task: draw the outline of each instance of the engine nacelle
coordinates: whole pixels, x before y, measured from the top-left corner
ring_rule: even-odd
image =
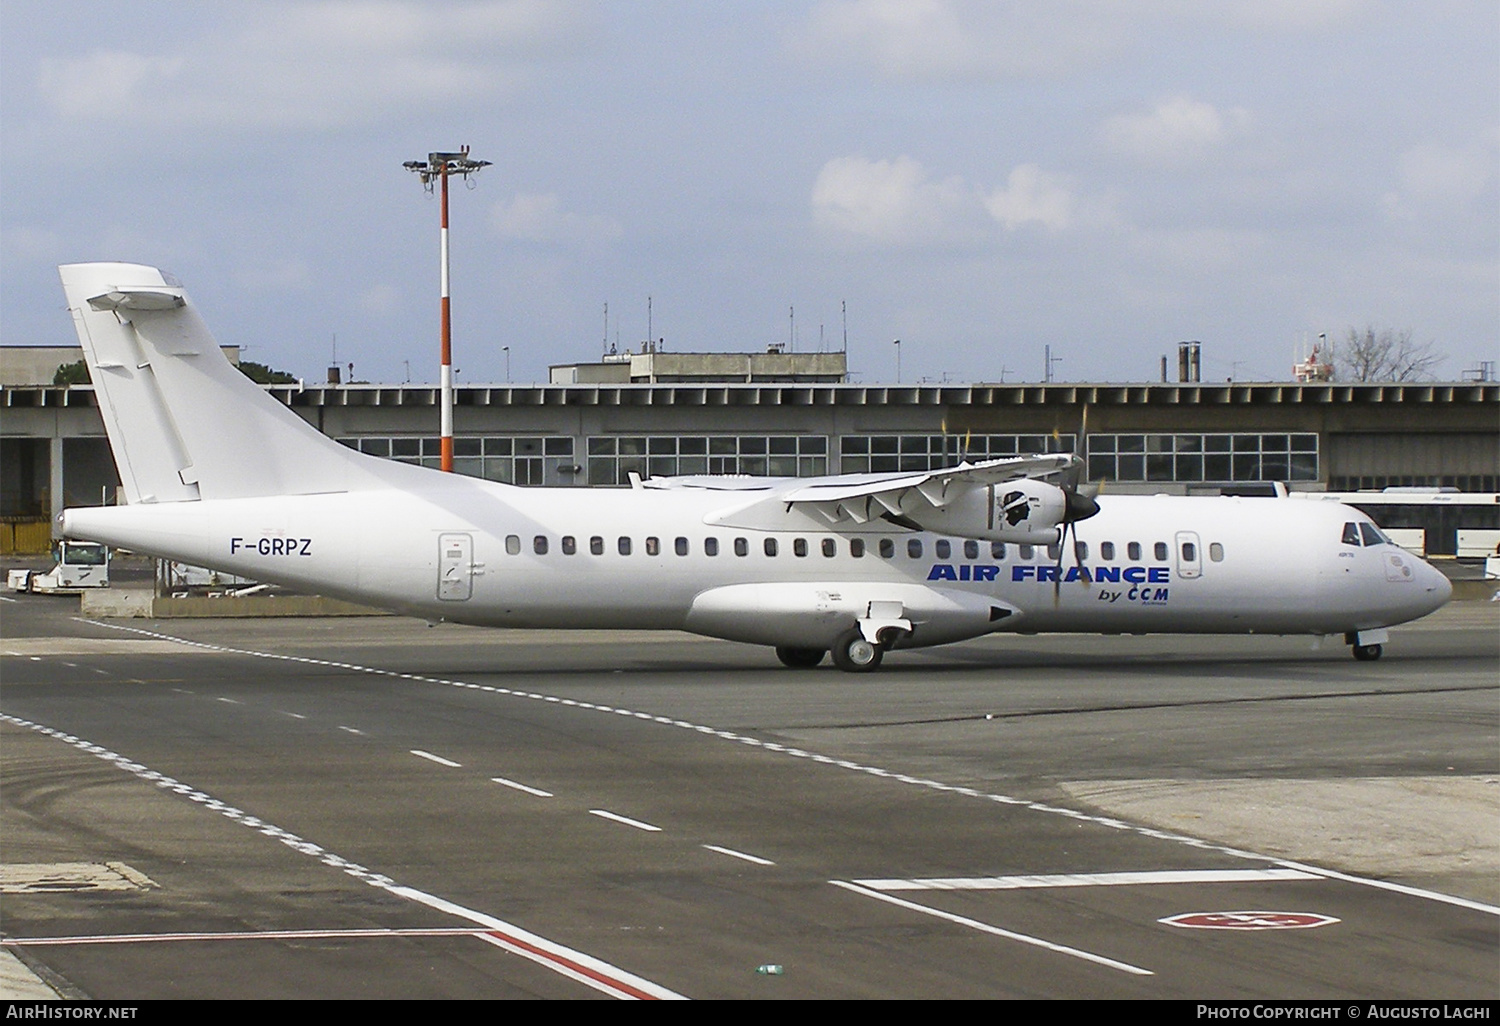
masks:
[[[925,530],[952,536],[1022,544],[1049,545],[1059,542],[1061,526],[1068,512],[1068,495],[1062,488],[1039,480],[1024,479],[968,490],[944,506],[924,509],[904,515]]]

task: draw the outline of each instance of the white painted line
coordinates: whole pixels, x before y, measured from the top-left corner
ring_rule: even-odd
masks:
[[[539,797],[553,797],[554,795],[550,792],[525,785],[505,778],[496,777],[490,778],[493,782],[501,784],[507,787]]]
[[[407,887],[394,886],[390,889],[397,894],[488,928],[481,939],[615,997],[627,999],[683,999],[681,995],[593,957],[550,941],[498,919]]]
[[[230,704],[243,704],[239,701],[225,697],[217,697],[215,700],[219,702]]]
[[[591,814],[643,830],[653,832],[660,832],[662,828],[600,809],[589,809]]]
[[[1040,875],[970,878],[868,879],[854,881],[857,885],[881,892],[933,890],[998,890],[1137,885],[1227,883],[1321,879],[1318,875],[1297,868],[1266,869],[1117,872],[1093,874]]]
[[[316,844],[225,803],[197,789],[107,749],[61,731],[1,712],[0,721],[33,730],[93,755],[142,780],[183,797],[361,881],[423,905],[454,915],[484,927],[479,936],[481,940],[523,957],[592,988],[621,999],[679,999],[683,996],[586,954],[548,940],[493,917],[410,887],[401,886],[389,877],[341,857]]]
[[[763,866],[774,866],[775,862],[763,858],[716,845],[705,844],[701,847],[711,851]]]
[[[461,768],[461,764],[421,750],[411,750],[410,754],[450,768]],[[352,732],[359,733],[351,728],[341,727],[340,729],[348,730]]]
[[[1324,868],[1283,860],[1281,864],[1324,878],[1387,890],[1406,895],[1445,903],[1495,915],[1500,915],[1500,907],[1471,900],[1387,881],[1353,876]]]
[[[1060,816],[1175,844],[1257,862],[1285,865],[1358,885],[1375,887],[1500,916],[1500,908],[1458,897],[1288,862],[1255,852],[1170,831],[1006,795],[928,781],[908,784],[1022,808],[1047,815]],[[329,665],[324,661],[303,656],[228,647],[76,616],[73,620],[98,628],[151,638],[206,651],[308,665]],[[482,685],[414,674],[396,674],[387,669],[349,664],[356,672],[395,676],[420,683],[467,688],[499,696],[545,700],[546,696],[495,685]],[[786,749],[784,755],[795,758],[804,758],[858,773],[900,779],[896,773],[856,762],[804,752],[800,749]],[[761,740],[681,720],[671,720],[673,726],[749,746],[763,746]],[[578,701],[577,708],[608,713],[629,711]]]
[[[6,596],[0,596],[0,601],[10,602],[14,603],[20,601],[12,597]]]
[[[858,894],[969,927],[978,931],[1063,954],[1131,974],[1144,976],[1155,975],[1152,971],[1100,955],[996,927],[974,920],[898,898],[842,881],[830,881],[834,885]]]
[[[307,718],[304,714],[300,714],[286,711],[282,711],[282,714],[296,719],[303,720]]]
[[[348,733],[360,736],[364,736],[364,731],[347,726],[339,725],[338,729]],[[434,761],[442,762],[445,761],[432,756],[424,756],[435,760]],[[453,763],[445,763],[451,766],[456,766],[459,764]],[[412,754],[424,754],[419,752],[415,752]]]

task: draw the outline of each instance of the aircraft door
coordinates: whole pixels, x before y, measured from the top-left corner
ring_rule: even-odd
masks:
[[[437,586],[437,599],[447,601],[464,601],[471,598],[473,586],[473,539],[471,534],[452,533],[439,535],[439,574]]]
[[[1198,534],[1194,532],[1176,532],[1176,571],[1179,578],[1187,580],[1199,578],[1202,572],[1202,552]]]

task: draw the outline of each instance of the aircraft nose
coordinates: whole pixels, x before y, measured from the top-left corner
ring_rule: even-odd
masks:
[[[1424,561],[1423,566],[1425,573],[1424,587],[1434,610],[1447,603],[1453,594],[1453,585],[1447,576],[1437,569]]]

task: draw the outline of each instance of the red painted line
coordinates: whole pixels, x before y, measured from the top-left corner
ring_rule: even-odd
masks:
[[[499,931],[480,931],[506,944],[515,946],[549,962],[559,965],[638,1000],[658,1000],[657,996],[641,990],[622,981],[560,955],[555,954]]]

